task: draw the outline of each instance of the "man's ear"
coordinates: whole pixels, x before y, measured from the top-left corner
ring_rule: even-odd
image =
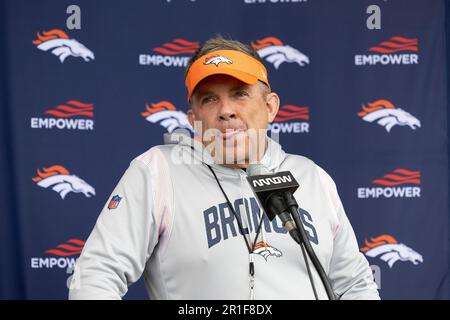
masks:
[[[195,115],[193,110],[192,109],[192,108],[188,110],[187,113],[188,122],[189,122],[192,128],[194,128],[195,119]]]
[[[266,104],[268,111],[268,122],[270,123],[273,121],[277,114],[279,109],[280,103],[280,99],[278,95],[276,93],[272,92],[268,94],[266,98]]]

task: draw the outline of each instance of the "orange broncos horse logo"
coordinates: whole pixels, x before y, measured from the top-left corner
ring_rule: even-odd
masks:
[[[365,245],[367,245],[359,250],[369,257],[378,257],[389,265],[390,269],[398,261],[409,261],[415,265],[423,262],[423,257],[418,253],[409,247],[403,244],[398,242],[392,235],[384,234],[377,237],[369,239],[371,241],[365,240]]]
[[[280,257],[282,256],[282,252],[274,247],[271,246],[265,242],[261,241],[257,243],[256,244],[253,253],[261,255],[267,262],[268,257],[271,256]]]
[[[70,39],[68,35],[62,30],[58,29],[54,29],[49,31],[43,31],[42,34],[37,33],[37,39],[33,41],[33,44],[37,46],[37,48],[43,51],[51,51],[51,53],[57,56],[62,64],[66,58],[70,56],[83,58],[87,62],[95,59],[93,52],[87,48],[81,43],[74,39]]]
[[[70,173],[67,169],[62,166],[55,165],[48,168],[44,168],[42,171],[38,169],[37,172],[38,175],[32,179],[39,187],[46,188],[50,187],[61,196],[62,200],[70,192],[79,193],[83,193],[86,197],[90,197],[95,194],[95,189],[83,180],[77,176]]]

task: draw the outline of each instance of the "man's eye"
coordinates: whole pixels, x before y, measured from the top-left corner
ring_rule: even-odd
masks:
[[[208,96],[210,97],[206,97],[201,100],[201,103],[204,104],[211,103],[215,101],[215,97],[213,96]]]
[[[238,97],[244,97],[249,96],[248,92],[243,90],[239,91],[238,91],[234,94]]]

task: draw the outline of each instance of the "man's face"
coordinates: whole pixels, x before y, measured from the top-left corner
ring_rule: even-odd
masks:
[[[272,121],[278,111],[279,103],[278,96],[274,93],[265,92],[263,85],[259,83],[253,85],[249,85],[233,77],[225,75],[214,75],[201,80],[191,98],[192,109],[188,111],[188,118],[192,126],[198,128],[198,120],[201,124],[201,130],[195,138],[203,143],[208,148],[215,160],[233,167],[245,167],[249,160],[259,160],[264,153],[267,124]]]

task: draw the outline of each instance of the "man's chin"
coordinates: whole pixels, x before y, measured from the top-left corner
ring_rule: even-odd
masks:
[[[255,140],[226,141],[230,143],[220,143],[224,141],[216,140],[208,144],[207,148],[214,160],[218,164],[231,165],[235,165],[253,163],[259,161],[262,157],[264,153],[265,149],[265,144],[258,145]],[[255,142],[252,145],[251,142]]]
[[[228,147],[224,147],[222,150],[221,154],[217,155],[219,156],[214,158],[221,161],[223,165],[231,165],[244,164],[248,162],[248,153],[244,148]]]

